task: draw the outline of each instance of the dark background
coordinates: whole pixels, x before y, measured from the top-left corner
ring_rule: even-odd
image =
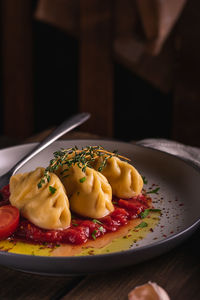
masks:
[[[183,37],[181,41],[181,47],[180,55],[174,55],[175,59],[174,66],[181,66],[176,74],[177,87],[166,90],[155,86],[152,82],[126,66],[115,58],[113,59],[114,81],[113,93],[114,109],[113,113],[114,127],[112,137],[124,140],[136,140],[150,137],[167,138],[174,139],[184,143],[199,146],[200,121],[199,117],[200,109],[200,96],[198,64],[199,65],[198,51],[200,47],[199,34],[199,23],[200,16],[197,9],[199,5],[198,1],[187,4],[169,36],[170,41],[177,37],[177,33],[183,32]],[[80,63],[79,58],[80,40],[61,29],[33,18],[31,21],[32,31],[33,87],[33,103],[30,107],[33,119],[32,129],[27,133],[20,135],[13,132],[13,136],[20,139],[57,125],[71,115],[80,111],[79,98]],[[10,57],[5,58],[6,54],[4,43],[8,39],[5,33],[5,17],[2,17],[1,26],[1,52],[0,78],[1,82],[0,121],[0,135],[12,136],[12,130],[7,130],[5,124],[14,122],[15,106],[15,95],[14,91],[9,103],[9,110],[6,105],[5,81],[8,89],[9,81],[4,73]],[[38,0],[32,2],[32,12],[36,8]],[[22,116],[17,111],[19,120],[23,118],[28,120],[29,116]],[[165,51],[167,46],[170,42],[166,41],[160,55]],[[92,127],[86,130],[94,133]],[[96,103],[97,111],[101,103]],[[181,90],[177,99],[177,91]],[[188,35],[192,40],[187,40]],[[8,112],[10,109],[10,121]],[[9,88],[12,90],[12,83]],[[9,28],[9,22],[6,26]],[[1,4],[4,9],[5,5]],[[184,79],[180,80],[183,75]],[[182,100],[180,95],[182,93]]]
[[[78,52],[79,46],[78,41],[65,33],[49,25],[38,22],[34,22],[34,53],[35,61],[34,65],[35,103],[35,130],[36,132],[51,126],[60,124],[65,118],[78,111],[78,79],[79,81],[78,69],[79,57]],[[138,77],[121,65],[116,62],[114,64],[114,92],[115,112],[114,136],[123,140],[140,139],[147,137],[161,137],[170,138],[171,134],[172,110],[172,95],[163,93],[153,87],[143,79]]]

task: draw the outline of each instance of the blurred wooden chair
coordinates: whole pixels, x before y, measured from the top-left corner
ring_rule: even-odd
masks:
[[[33,67],[32,44],[32,2],[29,0],[3,0],[1,3],[1,48],[2,60],[1,64],[2,70],[2,88],[4,135],[14,137],[24,138],[32,133],[34,124],[33,89]]]
[[[92,118],[82,128],[101,135],[108,136],[113,136],[114,94],[113,90],[114,80],[113,62],[117,61],[164,93],[174,92],[174,117],[177,125],[173,127],[173,133],[172,137],[182,139],[184,134],[185,142],[190,140],[192,131],[195,138],[200,130],[193,124],[184,111],[179,108],[180,104],[188,111],[186,101],[180,100],[192,96],[183,83],[191,80],[186,70],[190,70],[191,66],[185,61],[187,50],[191,57],[192,53],[189,47],[189,43],[194,45],[196,37],[195,32],[195,22],[199,23],[194,7],[198,12],[199,2],[194,0],[193,5],[188,2],[187,8],[183,22],[179,21],[179,26],[175,34],[169,35],[184,7],[186,0],[142,0],[51,0],[39,0],[34,16],[38,20],[48,23],[65,31],[79,40],[80,52],[79,74],[80,78],[79,89],[79,105],[80,111],[88,111],[92,113]],[[32,85],[31,34],[31,0],[3,0],[4,21],[3,33],[4,77],[6,82],[4,90],[5,104],[5,124],[6,132],[27,135],[32,129],[32,97],[33,89]],[[9,117],[13,99],[15,99],[15,105],[12,116],[16,126],[9,124]],[[199,90],[192,97],[194,103],[195,111],[199,111],[197,101]],[[187,122],[192,126],[190,131],[183,133],[183,122]],[[26,129],[22,120],[26,117],[28,121]],[[16,79],[12,78],[14,69]],[[12,88],[9,87],[9,82],[12,82]],[[12,17],[12,25],[8,24]],[[185,31],[186,26],[190,29]]]
[[[169,0],[165,1],[157,0],[135,0],[119,0],[115,1],[107,0],[39,0],[35,15],[38,20],[49,23],[61,29],[78,38],[80,43],[80,65],[79,106],[81,111],[90,111],[92,115],[92,119],[83,126],[87,130],[93,130],[93,132],[107,136],[113,136],[113,117],[114,113],[113,92],[113,60],[117,60],[143,77],[155,82],[156,85],[166,91],[171,87],[171,75],[164,73],[161,76],[160,72],[163,66],[159,65],[159,70],[154,72],[156,60],[152,62],[152,66],[147,73],[152,56],[158,55],[162,48],[163,44],[180,14],[185,4],[186,0]],[[137,30],[139,21],[144,29],[144,36]],[[143,61],[146,53],[148,62],[144,65]],[[168,69],[164,72],[171,72]]]

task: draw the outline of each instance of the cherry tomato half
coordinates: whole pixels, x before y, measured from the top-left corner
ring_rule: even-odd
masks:
[[[19,223],[19,219],[20,215],[19,210],[15,207],[10,205],[7,205],[0,207],[0,239],[6,238],[10,236],[16,229]]]

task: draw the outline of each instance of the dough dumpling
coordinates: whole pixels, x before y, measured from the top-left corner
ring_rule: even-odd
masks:
[[[96,218],[100,218],[107,215],[115,209],[112,203],[112,190],[110,185],[105,177],[100,173],[95,170],[87,167],[84,173],[77,164],[69,168],[69,171],[63,173],[63,168],[60,172],[60,177],[66,189],[69,198],[71,210],[80,215],[85,217]],[[62,178],[62,172],[64,176]]]
[[[41,228],[48,229],[62,229],[66,228],[70,226],[71,218],[71,214],[69,208],[69,203],[68,198],[66,194],[65,189],[62,183],[56,174],[50,172],[50,182],[42,184],[41,189],[37,186],[42,177],[44,173],[44,168],[38,168],[34,171],[22,174],[17,174],[12,176],[10,180],[10,201],[12,205],[17,207],[20,211],[22,215],[35,225]],[[51,188],[56,189],[54,193],[51,192]]]
[[[112,188],[113,195],[114,195],[120,198],[124,198],[126,199],[131,198],[138,195],[141,191],[143,186],[143,181],[141,176],[135,168],[127,162],[123,161],[116,157],[115,157],[108,158],[106,165],[103,168],[101,172],[107,179],[110,184]],[[102,157],[96,159],[96,161],[93,167],[97,170],[101,165],[102,161]]]

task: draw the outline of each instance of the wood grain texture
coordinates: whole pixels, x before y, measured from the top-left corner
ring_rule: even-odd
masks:
[[[69,290],[76,284],[81,280],[81,277],[52,277],[36,275],[25,273],[15,271],[4,267],[0,267],[0,277],[1,281],[0,290],[0,299],[5,300],[36,300],[40,299],[45,300],[54,299],[58,299]]]
[[[153,56],[147,53],[147,45],[143,42],[139,41],[133,37],[124,38],[116,37],[113,47],[114,55],[115,60],[142,79],[147,81],[153,86],[163,92],[168,93],[172,91],[174,87],[175,83],[176,59],[174,52],[174,41],[173,37],[167,41],[161,52],[158,56]]]
[[[112,1],[104,0],[80,0],[80,79],[80,110],[90,112],[92,117],[87,123],[82,126],[83,130],[87,131],[88,130],[93,133],[105,136],[112,136],[113,132],[113,75],[112,50],[112,30],[111,25],[112,9]]]
[[[38,4],[34,15],[36,19],[46,23],[52,24],[54,26],[69,33],[71,35],[78,37],[79,33],[80,26],[79,9],[79,0],[41,0],[37,2],[39,3]]]
[[[17,1],[13,0],[3,0],[1,13],[2,15],[2,54],[3,60],[2,64],[3,72],[3,90],[4,112],[4,134],[9,136],[25,138],[33,132],[33,76],[32,53],[32,1],[22,0]]]
[[[174,91],[174,112],[172,138],[184,143],[196,146],[200,146],[200,104],[200,87],[199,83],[200,73],[200,44],[199,39],[200,17],[200,3],[198,0],[188,1],[188,2],[179,23],[177,27],[176,42],[176,54],[178,67],[176,74],[176,85]]]
[[[199,284],[200,272],[200,246],[199,242],[200,236],[200,229],[193,236],[182,245],[171,251],[170,252],[152,260],[114,272],[110,272],[88,276],[68,294],[61,299],[64,300],[98,300],[102,299],[117,300],[127,300],[128,293],[135,287],[150,281],[155,282],[164,288],[170,295],[171,299],[184,300],[188,299],[193,300],[200,299],[200,288]]]

